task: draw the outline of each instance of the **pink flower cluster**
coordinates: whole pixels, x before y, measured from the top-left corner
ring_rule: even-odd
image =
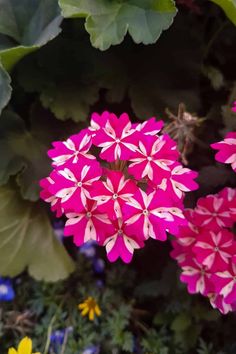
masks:
[[[119,118],[113,113],[105,112],[100,115],[93,112],[89,127],[70,137],[65,141],[57,141],[53,143],[53,149],[49,150],[48,154],[52,161],[53,170],[50,176],[41,180],[41,198],[51,204],[51,208],[59,217],[65,214],[67,218],[64,232],[65,236],[73,236],[75,244],[79,246],[90,240],[95,240],[98,244],[106,247],[108,259],[112,262],[120,258],[127,263],[131,261],[135,249],[142,248],[149,237],[163,241],[167,238],[166,231],[177,234],[180,226],[187,224],[183,212],[183,199],[185,192],[197,189],[199,185],[193,180],[198,176],[196,172],[182,166],[178,161],[179,155],[175,142],[166,134],[160,134],[164,122],[152,118],[141,124],[132,124],[127,114],[122,114]]]
[[[231,164],[232,169],[236,172],[236,132],[229,132],[226,136],[223,141],[218,142],[210,145],[212,148],[219,151],[216,154],[215,159],[220,162],[228,164]],[[235,106],[235,110],[236,112],[236,108]]]
[[[185,210],[185,215],[188,220],[188,225],[180,228],[180,232],[172,243],[174,249],[171,253],[171,256],[176,259],[182,271],[180,278],[182,282],[186,283],[190,294],[199,293],[208,297],[213,307],[218,309],[225,314],[236,308],[236,243],[234,235],[231,229],[236,219],[236,189],[229,188],[225,188],[217,194],[204,197],[199,199],[195,208]]]

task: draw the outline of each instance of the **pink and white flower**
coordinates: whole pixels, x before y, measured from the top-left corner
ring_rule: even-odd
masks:
[[[139,131],[145,135],[152,135],[152,136],[156,135],[160,132],[164,125],[164,123],[162,120],[158,121],[157,122],[153,116],[152,118],[151,118],[144,122],[139,124],[133,124],[133,128],[134,126],[136,130]]]
[[[135,230],[137,234],[140,238],[146,239],[150,237],[159,240],[163,241],[167,239],[166,230],[177,232],[178,226],[186,222],[182,211],[178,208],[174,208],[172,202],[166,198],[166,194],[161,190],[153,192],[148,195],[140,189],[138,189],[134,196],[124,205],[123,210],[124,219],[128,230]]]
[[[176,143],[166,135],[161,136],[160,138],[149,135],[145,136],[146,137],[141,137],[139,141],[138,148],[129,160],[132,162],[127,171],[137,179],[142,179],[146,177],[153,182],[157,184],[160,184],[164,178],[170,178],[170,166],[175,162],[178,157],[178,153],[176,149]]]
[[[125,203],[129,201],[129,200],[134,194],[138,188],[135,183],[135,182],[129,179],[125,179],[125,177],[122,172],[118,171],[108,171],[107,174],[106,181],[98,181],[93,183],[93,187],[91,191],[91,197],[96,200],[101,211],[107,212],[109,216],[113,219],[118,217],[119,219],[122,215],[121,210],[121,206]]]
[[[54,182],[50,176],[40,180],[40,186],[43,188],[40,193],[40,198],[44,200],[46,202],[51,204],[51,210],[54,212],[56,212],[56,216],[59,217],[61,217],[64,212],[64,210],[61,205],[61,199],[57,197],[49,191],[49,188]]]
[[[109,119],[110,114],[108,111],[104,111],[101,115],[95,112],[93,113],[92,114],[89,128],[88,128],[91,132],[93,136],[97,135],[93,133],[95,133],[99,130],[105,127],[106,124],[108,119]]]
[[[57,141],[52,143],[54,149],[48,150],[48,155],[53,161],[53,166],[60,168],[67,163],[77,163],[81,158],[86,159],[96,159],[96,157],[88,153],[92,143],[91,135],[89,134],[87,129],[83,129],[79,134],[73,135],[65,141]]]
[[[171,173],[169,178],[163,179],[161,185],[160,183],[159,188],[163,189],[165,191],[174,199],[181,199],[184,197],[184,193],[187,192],[193,191],[197,189],[198,189],[198,185],[194,180],[198,175],[198,173],[182,166],[182,165],[178,163],[175,163],[169,167],[171,168]]]
[[[236,222],[236,188],[230,188],[226,187],[218,193],[219,197],[224,198],[228,206],[228,209],[234,222]]]
[[[216,293],[211,293],[213,294],[208,294],[208,297],[213,308],[217,309],[223,314],[227,314],[232,311],[233,311],[233,308],[231,304],[229,304],[225,303],[224,298],[223,296]]]
[[[51,177],[54,183],[49,187],[50,193],[61,199],[61,204],[65,210],[75,211],[79,211],[85,207],[86,203],[86,198],[90,197],[89,190],[90,192],[92,183],[100,178],[102,173],[102,170],[98,162],[93,162],[88,165],[87,160],[80,164],[72,164],[67,167],[63,169],[52,172]]]
[[[218,273],[212,275],[212,280],[214,284],[216,292],[223,296],[224,300],[226,304],[231,304],[236,302],[236,264],[232,263],[231,263],[228,268],[228,269],[222,272],[216,272]]]
[[[227,269],[230,261],[232,257],[236,250],[236,245],[234,241],[234,236],[231,232],[226,229],[216,231],[206,230],[201,232],[201,234],[197,237],[197,241],[193,247],[193,251],[196,255],[196,258],[199,263],[204,265],[208,269],[212,272],[223,271]]]
[[[181,281],[187,284],[188,291],[190,294],[201,293],[202,295],[206,295],[211,292],[213,288],[212,284],[210,280],[211,273],[205,267],[200,264],[194,259],[192,259],[189,257],[181,267],[182,267],[182,272],[180,278]]]
[[[227,164],[231,164],[232,169],[236,172],[236,132],[229,132],[226,136],[224,140],[213,144],[211,144],[211,147],[216,150],[220,150],[216,153],[215,158],[216,160]]]
[[[132,129],[130,120],[127,114],[123,113],[119,118],[114,114],[111,113],[104,127],[97,131],[97,132],[93,139],[93,144],[97,146],[102,148],[100,155],[101,159],[103,159],[109,162],[113,162],[117,160],[128,160],[132,152],[136,151],[136,147],[138,139],[138,135],[135,129]]]
[[[126,263],[130,263],[132,259],[134,250],[141,248],[145,245],[142,240],[136,236],[128,233],[126,227],[121,218],[118,219],[113,222],[114,230],[112,234],[106,238],[102,243],[106,248],[107,256],[110,262],[116,261],[119,257]]]
[[[213,230],[217,230],[223,227],[231,227],[233,223],[229,209],[227,203],[224,198],[222,198],[217,195],[208,195],[208,196],[198,199],[197,205],[194,212],[196,225],[200,227],[204,227]]]
[[[97,203],[91,199],[87,199],[84,209],[79,212],[75,213],[76,212],[67,213],[66,216],[68,219],[65,225],[64,235],[69,236],[73,235],[74,242],[78,247],[90,240],[93,240],[99,242],[105,235],[110,233],[113,229],[111,226],[111,222],[106,214],[100,212],[97,207]]]

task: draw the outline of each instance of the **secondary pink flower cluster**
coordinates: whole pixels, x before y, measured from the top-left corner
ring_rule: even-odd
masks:
[[[229,132],[226,136],[223,141],[218,142],[210,145],[212,148],[219,151],[216,154],[215,159],[220,162],[228,164],[231,164],[232,169],[236,172],[236,132]],[[236,110],[236,105],[235,107],[235,112]]]
[[[59,218],[64,213],[67,218],[64,232],[65,236],[73,235],[75,244],[79,246],[90,240],[95,240],[98,244],[106,247],[108,259],[112,262],[121,257],[123,261],[127,263],[131,261],[135,249],[142,248],[149,237],[163,241],[167,238],[166,231],[177,234],[180,226],[186,223],[183,213],[183,201],[184,193],[199,188],[194,179],[198,174],[182,166],[178,161],[179,155],[175,142],[166,134],[160,134],[164,122],[152,118],[141,124],[132,124],[127,114],[122,114],[119,118],[113,113],[105,112],[100,115],[93,112],[89,128],[69,137],[66,141],[57,141],[53,143],[53,149],[49,150],[48,154],[52,160],[53,169],[50,176],[41,180],[41,198],[51,204],[51,208]]]
[[[218,309],[224,314],[236,308],[236,244],[235,237],[231,229],[236,219],[236,189],[229,188],[225,188],[216,195],[209,195],[198,200],[196,208],[185,210],[185,215],[188,220],[188,225],[180,228],[180,232],[172,243],[174,249],[171,253],[171,256],[176,259],[181,268],[182,272],[180,278],[182,282],[187,283],[188,290],[190,294],[199,293],[208,297],[213,307]]]

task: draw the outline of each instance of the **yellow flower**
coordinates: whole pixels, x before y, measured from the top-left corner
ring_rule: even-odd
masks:
[[[81,315],[84,316],[88,315],[90,321],[93,321],[95,317],[95,315],[100,316],[101,314],[101,310],[96,301],[93,297],[90,296],[82,303],[78,305],[78,307],[81,311],[82,309]]]
[[[8,354],[40,354],[39,352],[35,353],[32,353],[32,340],[30,338],[26,337],[20,341],[20,342],[17,350],[13,348],[11,348],[8,350]]]

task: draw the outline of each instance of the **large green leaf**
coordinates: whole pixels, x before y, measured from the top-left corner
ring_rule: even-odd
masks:
[[[128,0],[124,1],[92,0],[59,0],[59,4],[62,9],[62,13],[64,17],[86,17],[85,27],[89,34],[93,46],[102,50],[106,50],[112,45],[120,44],[123,40],[127,32],[128,32],[136,43],[141,43],[148,44],[155,43],[161,35],[162,31],[169,28],[177,11],[173,0]]]
[[[0,57],[3,65],[8,71],[24,56],[40,47],[57,36],[60,31],[60,24],[62,20],[57,2],[56,0],[0,0]]]
[[[98,100],[99,96],[99,89],[98,85],[86,85],[85,83],[81,85],[63,83],[57,86],[53,85],[44,90],[40,96],[41,101],[44,107],[50,109],[58,119],[63,120],[72,119],[76,122],[84,121],[87,119],[89,112],[91,104],[92,105]]]
[[[228,18],[236,25],[236,0],[209,0],[220,6],[223,10]]]
[[[0,274],[3,276],[16,276],[27,268],[31,276],[38,280],[55,281],[65,278],[73,271],[74,267],[73,263],[62,244],[57,239],[49,222],[47,215],[41,210],[39,205],[30,202],[24,201],[18,195],[15,190],[9,187],[4,186],[0,188],[0,198],[1,202],[0,207]]]
[[[9,100],[11,96],[11,92],[12,90],[10,84],[11,81],[9,76],[8,74],[1,65],[1,62],[0,65],[0,115],[2,110],[5,107]]]
[[[0,149],[1,153],[0,158],[0,186],[6,183],[11,175],[18,173],[17,180],[20,186],[23,197],[33,201],[37,200],[39,196],[39,180],[48,174],[50,169],[50,162],[47,158],[47,152],[48,146],[38,138],[38,131],[28,131],[25,126],[24,121],[17,115],[9,111],[5,111],[0,121]]]
[[[10,99],[11,94],[10,79],[8,75],[4,70],[10,71],[16,63],[26,55],[39,48],[46,43],[56,37],[61,30],[60,26],[62,19],[57,0],[0,0],[0,113]]]

